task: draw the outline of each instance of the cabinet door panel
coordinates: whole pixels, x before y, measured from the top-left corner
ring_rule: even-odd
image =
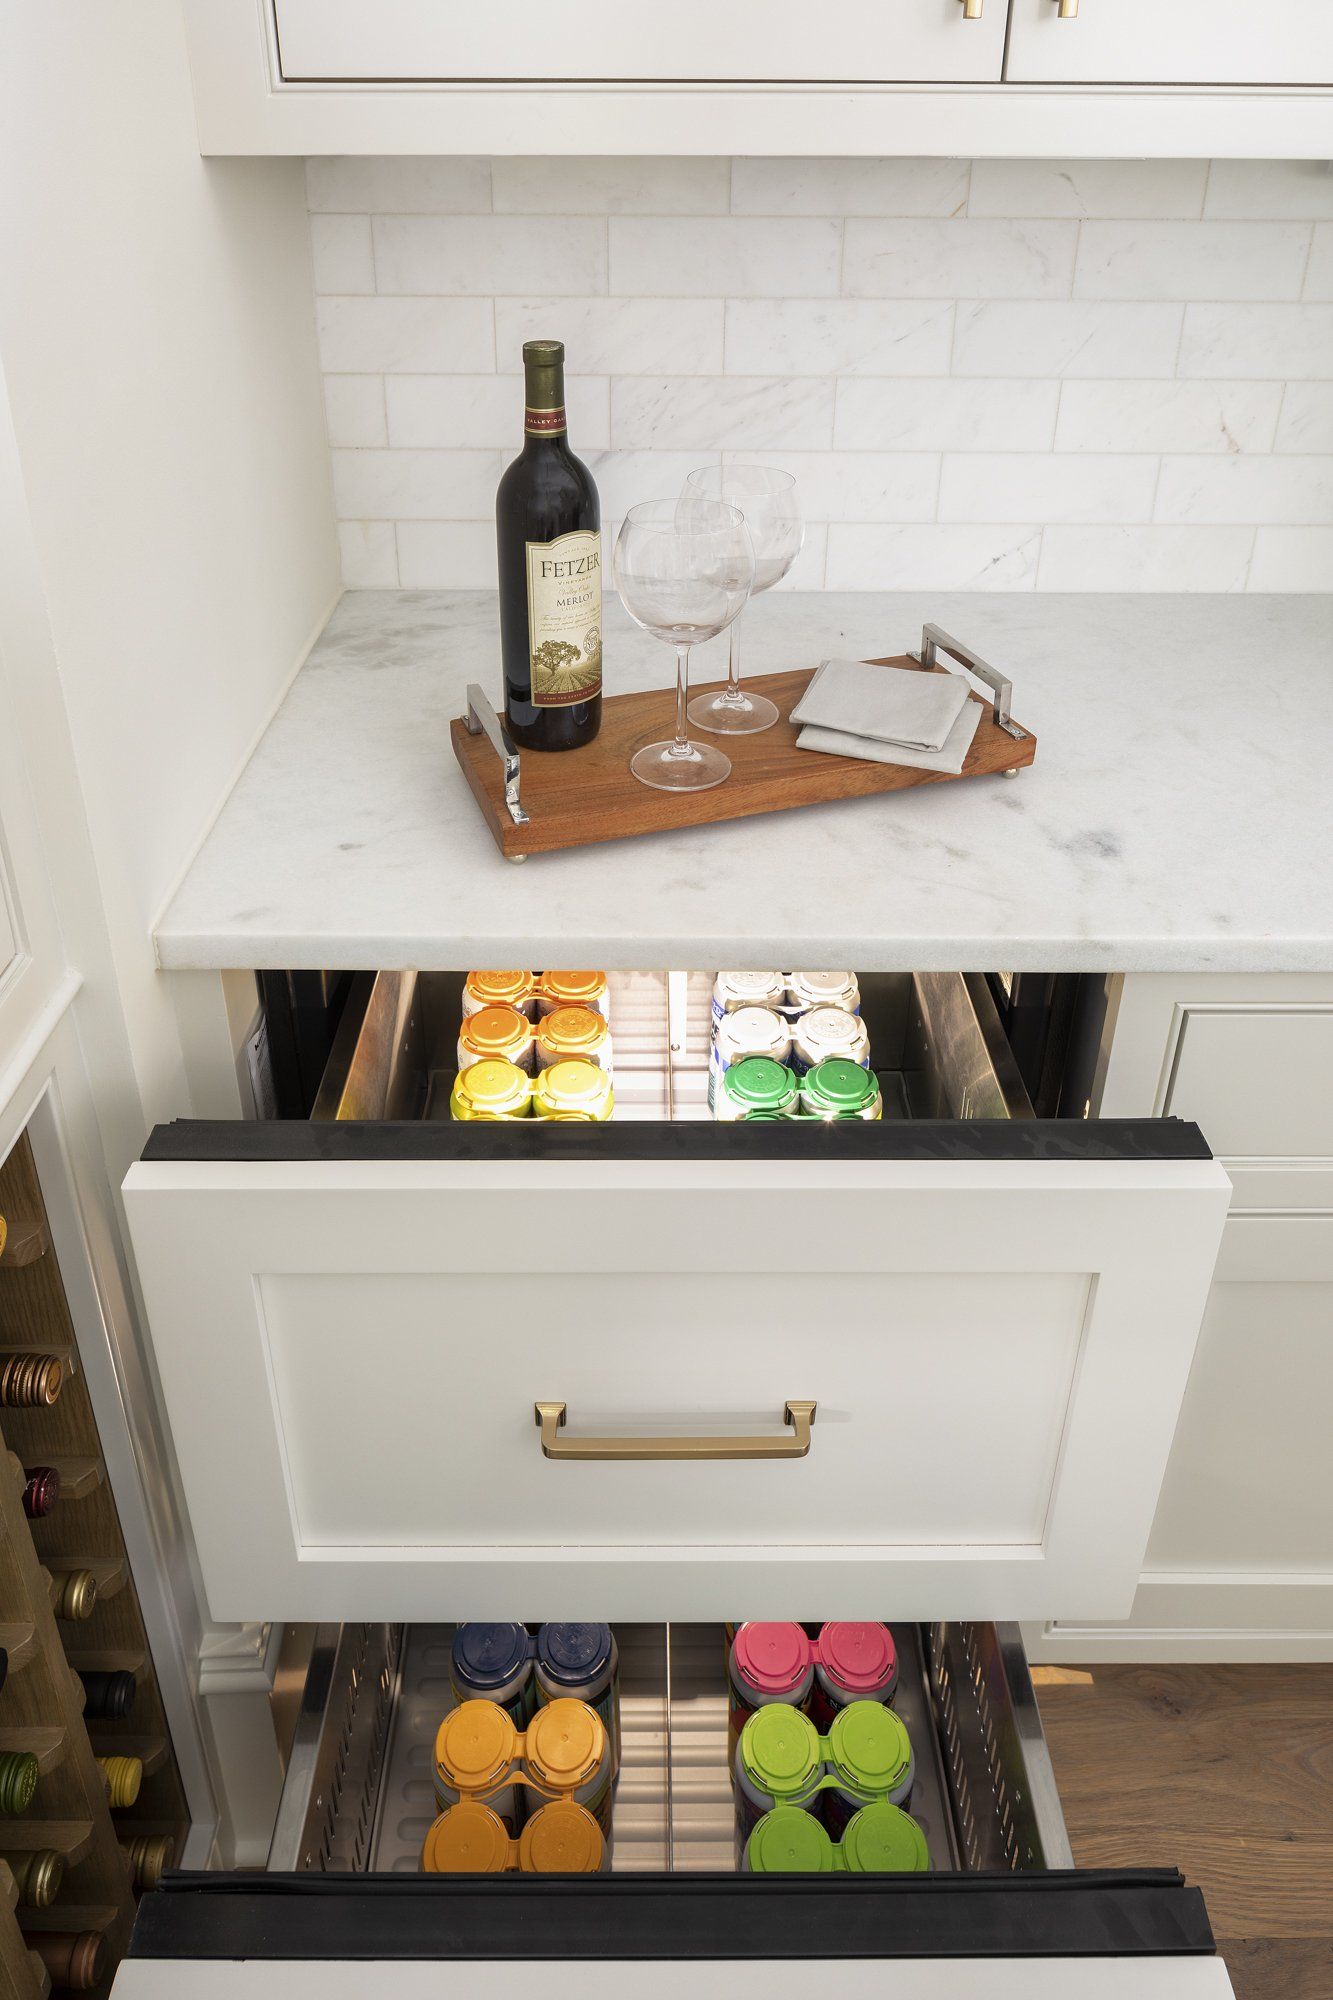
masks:
[[[1209,1161],[614,1161],[379,1160],[142,1162],[126,1180],[126,1201],[160,1372],[213,1614],[221,1619],[492,1616],[521,1603],[524,1616],[867,1615],[891,1602],[901,1617],[1123,1615],[1132,1597],[1211,1273],[1229,1190]],[[787,1400],[818,1403],[808,1457],[558,1462],[542,1456],[535,1402],[565,1402],[568,1438],[781,1434]]]
[[[1333,11],[1321,0],[1274,0],[1263,8],[1219,5],[1211,0],[1083,0],[1073,18],[1061,18],[1057,0],[1012,0],[1012,23],[1005,79],[1012,82],[1058,82],[1175,84],[1314,85],[1333,82]]]
[[[784,82],[915,80],[999,81],[1005,20],[1004,0],[990,0],[981,20],[965,20],[961,0],[840,0],[817,15],[796,0],[733,0],[723,8],[701,0],[678,0],[668,8],[628,4],[622,0],[588,0],[574,11],[542,0],[494,0],[469,8],[425,0],[275,0],[281,73],[286,81],[636,80],[707,82]]]

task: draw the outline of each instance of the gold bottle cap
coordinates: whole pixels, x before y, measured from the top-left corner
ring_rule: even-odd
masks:
[[[534,1088],[533,1107],[535,1115],[545,1117],[571,1117],[602,1121],[610,1118],[613,1106],[611,1079],[596,1064],[585,1058],[570,1058],[558,1061],[539,1074]]]
[[[438,1816],[428,1831],[422,1850],[421,1865],[425,1873],[505,1873],[511,1865],[511,1843],[504,1823],[491,1808],[477,1800],[463,1799]]]
[[[468,972],[465,984],[467,992],[482,1006],[505,1004],[521,1009],[532,997],[535,982],[531,971],[500,970],[480,970]]]
[[[561,1005],[591,1006],[606,993],[607,982],[605,972],[592,970],[546,970],[541,975],[539,991],[544,1000]]]
[[[508,1059],[483,1058],[459,1074],[454,1085],[451,1100],[451,1110],[454,1117],[462,1119],[503,1119],[527,1116],[531,1109],[532,1079]]]
[[[602,1868],[605,1842],[597,1821],[585,1808],[573,1801],[561,1799],[544,1804],[523,1827],[519,1841],[519,1865],[522,1872],[545,1873],[596,1873]]]
[[[526,1737],[526,1755],[529,1768],[537,1782],[561,1791],[577,1789],[596,1775],[606,1753],[606,1730],[598,1713],[586,1703],[573,1697],[562,1697],[539,1707],[528,1726]]]
[[[461,1792],[474,1792],[496,1784],[507,1775],[518,1758],[519,1738],[511,1717],[498,1704],[481,1698],[462,1702],[441,1720],[435,1742],[435,1763],[446,1784]]]
[[[532,1027],[525,1017],[511,1005],[489,1005],[464,1020],[460,1036],[461,1046],[477,1059],[506,1059],[516,1063],[532,1046]]]
[[[114,1809],[122,1809],[133,1805],[138,1798],[143,1776],[142,1762],[138,1757],[125,1755],[109,1755],[95,1758],[107,1783],[110,1806]]]
[[[537,1042],[543,1053],[552,1058],[588,1056],[589,1052],[601,1048],[608,1036],[607,1024],[601,1015],[584,1006],[567,1005],[558,1007],[544,1018],[537,1031]]]

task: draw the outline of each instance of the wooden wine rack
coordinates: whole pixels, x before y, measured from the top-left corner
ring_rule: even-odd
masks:
[[[107,1939],[103,1994],[128,1943],[136,1903],[121,1841],[166,1834],[177,1859],[188,1825],[188,1813],[84,1375],[30,1147],[23,1137],[0,1169],[0,1211],[10,1226],[0,1261],[0,1356],[17,1351],[57,1353],[67,1369],[60,1396],[50,1408],[0,1408],[0,1643],[9,1650],[9,1673],[0,1695],[0,1749],[32,1749],[39,1757],[38,1793],[27,1815],[0,1818],[0,1853],[53,1849],[65,1855],[66,1871],[57,1900],[44,1912],[21,1905],[7,1864],[0,1861],[0,1976],[0,1989],[30,2000],[49,1992],[47,1972],[25,1942],[24,1933],[97,1930]],[[121,1721],[84,1720],[84,1689],[75,1669],[129,1670],[137,1677],[132,1712]],[[143,1759],[143,1781],[134,1807],[111,1814],[97,1755],[134,1755]],[[98,1591],[90,1618],[58,1621],[52,1610],[52,1582],[73,1569],[94,1572]],[[50,1514],[30,1521],[23,1512],[24,1467],[53,1465],[60,1474],[60,1496]]]

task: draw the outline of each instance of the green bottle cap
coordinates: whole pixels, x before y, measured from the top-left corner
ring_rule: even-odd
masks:
[[[835,1867],[833,1843],[825,1828],[811,1813],[796,1807],[784,1805],[775,1808],[761,1818],[751,1833],[746,1849],[746,1861],[752,1873],[831,1873]]]
[[[723,1087],[729,1099],[746,1115],[762,1114],[779,1115],[795,1105],[797,1093],[796,1081],[790,1069],[769,1056],[751,1056],[729,1067],[723,1079]]]
[[[809,1792],[818,1778],[820,1763],[820,1739],[810,1718],[788,1704],[774,1703],[759,1709],[748,1718],[742,1730],[738,1754],[741,1768],[757,1789],[777,1800],[794,1800]]]
[[[808,1115],[830,1118],[861,1116],[878,1096],[878,1085],[874,1074],[847,1058],[829,1056],[814,1066],[803,1079],[801,1087],[802,1110]]]
[[[829,1755],[842,1789],[880,1799],[898,1788],[908,1776],[912,1765],[911,1742],[905,1725],[893,1711],[880,1703],[861,1699],[840,1710],[832,1722],[827,1739]]]
[[[927,1872],[930,1865],[926,1839],[918,1823],[899,1808],[883,1800],[864,1806],[853,1815],[846,1828],[841,1843],[843,1865],[848,1872]]]

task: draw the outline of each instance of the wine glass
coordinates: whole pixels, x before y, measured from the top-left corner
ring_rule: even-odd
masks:
[[[647,786],[673,792],[701,790],[720,784],[730,773],[731,762],[717,747],[691,742],[686,727],[689,652],[692,645],[714,637],[734,621],[744,605],[753,582],[755,563],[750,537],[740,511],[734,506],[688,493],[675,500],[647,501],[628,509],[614,551],[614,577],[624,606],[635,623],[677,649],[676,727],[674,739],[651,743],[637,751],[629,764],[634,777]]]
[[[698,469],[688,475],[685,491],[740,508],[745,519],[755,553],[755,576],[750,595],[769,589],[786,575],[803,546],[804,532],[794,474],[763,465],[740,464]],[[689,721],[707,732],[722,734],[754,733],[771,727],[780,715],[776,705],[764,695],[746,695],[739,684],[740,625],[732,626],[727,687],[719,693],[696,696],[689,708]]]

